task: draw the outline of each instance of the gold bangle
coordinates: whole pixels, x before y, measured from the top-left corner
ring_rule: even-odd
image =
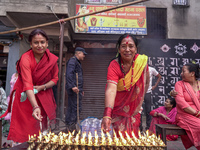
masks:
[[[198,112],[195,116],[197,117],[200,113],[200,111],[198,111]]]
[[[108,116],[104,116],[103,118],[107,118],[111,120],[112,120],[112,118]]]
[[[169,95],[170,93],[170,96],[172,96],[171,93],[172,95],[172,91],[170,91]]]

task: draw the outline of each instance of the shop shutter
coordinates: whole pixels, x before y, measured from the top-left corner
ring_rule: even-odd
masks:
[[[116,50],[114,49],[86,49],[88,55],[86,55],[85,59],[82,63],[84,80],[84,91],[85,95],[82,100],[82,110],[80,116],[80,120],[82,120],[90,116],[100,118],[98,119],[102,118],[104,110],[105,89],[107,77],[107,69],[110,61],[114,58],[116,54]]]

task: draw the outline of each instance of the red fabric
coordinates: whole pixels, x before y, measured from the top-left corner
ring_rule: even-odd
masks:
[[[116,97],[115,100],[115,104],[112,113],[112,124],[114,129],[117,134],[119,137],[118,133],[119,129],[122,133],[124,137],[125,136],[125,132],[126,130],[131,137],[131,133],[133,130],[135,134],[138,138],[138,134],[140,122],[140,115],[139,111],[140,111],[144,96],[144,84],[145,86],[144,80],[145,76],[144,75],[144,69],[142,74],[138,81],[133,86],[130,91],[117,91]],[[110,64],[108,68],[107,80],[113,81],[117,83],[119,79],[123,78],[123,74],[120,69],[120,67],[117,61],[113,60]],[[138,55],[135,56],[136,60]],[[149,67],[144,67],[147,68]]]
[[[177,125],[186,130],[187,135],[185,136],[181,136],[182,141],[186,149],[194,145],[194,146],[198,148],[200,145],[200,123],[200,119],[184,111],[183,108],[189,107],[189,106],[196,110],[200,110],[199,95],[199,91],[196,96],[190,84],[186,82],[182,81],[178,81],[175,85],[175,89],[178,93],[179,94],[175,97],[177,105],[177,115],[176,117]]]
[[[8,136],[8,140],[12,140],[16,142],[24,142],[28,140],[28,135],[38,134],[40,128],[39,121],[35,120],[32,116],[32,107],[27,97],[25,102],[20,102],[21,93],[24,91],[33,89],[33,85],[42,85],[50,81],[57,83],[58,79],[58,75],[57,56],[54,55],[47,49],[44,55],[37,65],[32,49],[28,51],[22,55],[18,63],[17,68],[19,75],[18,79],[14,86],[7,112],[10,112],[12,107],[11,121],[10,128]],[[50,120],[56,118],[56,105],[52,89],[50,88],[45,91],[41,91],[37,94],[35,96],[39,106],[40,106],[42,112],[43,120],[42,124],[44,125],[43,128],[44,130],[47,126],[47,115]],[[15,93],[15,97],[13,101],[13,93]]]
[[[108,107],[107,106],[104,110],[104,116],[112,117],[111,116],[112,112],[112,108]]]
[[[176,124],[175,119],[177,113],[177,109],[176,108],[172,108],[172,109],[167,115],[166,108],[163,106],[160,107],[151,111],[150,114],[153,117],[151,123],[149,130],[154,133],[156,133],[155,124]],[[167,140],[168,140],[172,141],[177,140],[178,136],[179,135],[168,135],[166,136]],[[169,118],[171,119],[169,120],[165,120],[163,117],[159,116],[154,117],[153,115],[157,112],[157,113],[161,113],[165,115]]]

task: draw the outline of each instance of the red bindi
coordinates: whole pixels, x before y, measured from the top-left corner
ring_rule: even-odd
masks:
[[[128,34],[126,38],[127,38],[128,40],[129,36]],[[127,40],[126,45],[128,45],[128,41]]]

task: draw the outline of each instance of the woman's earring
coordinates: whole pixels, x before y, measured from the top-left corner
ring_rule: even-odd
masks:
[[[32,48],[32,45],[29,46]]]

